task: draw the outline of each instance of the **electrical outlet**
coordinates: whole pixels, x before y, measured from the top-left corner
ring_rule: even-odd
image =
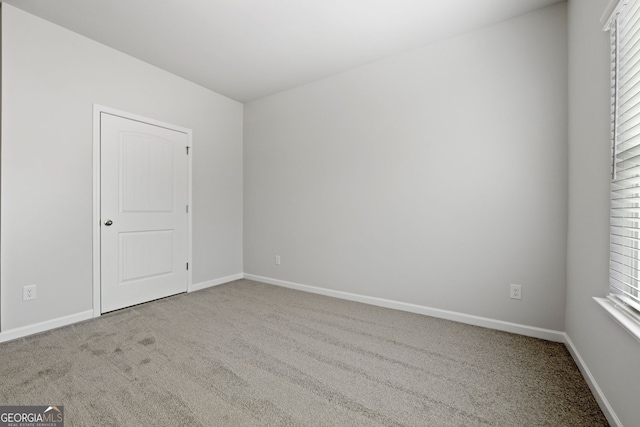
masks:
[[[510,287],[510,298],[513,299],[521,300],[522,298],[521,285],[515,284],[511,284]]]
[[[37,294],[36,293],[36,289],[37,289],[36,285],[31,285],[29,286],[24,286],[23,289],[23,301],[31,300],[36,299]]]
[[[275,255],[275,263],[276,265],[280,265],[281,263],[281,257],[279,255]]]

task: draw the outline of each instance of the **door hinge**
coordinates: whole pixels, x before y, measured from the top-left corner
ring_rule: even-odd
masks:
[[[189,152],[189,148],[191,147],[187,146],[186,147],[186,153],[188,156]]]
[[[190,206],[186,205],[186,213],[189,213],[189,207]]]
[[[186,270],[189,270],[189,264],[187,261],[186,266]]]

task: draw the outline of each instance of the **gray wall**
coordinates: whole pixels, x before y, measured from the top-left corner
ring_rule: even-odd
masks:
[[[92,108],[95,103],[193,129],[193,198],[193,284],[242,273],[242,133],[243,105],[10,6],[2,4],[2,84],[1,249],[2,331],[92,310],[92,209],[93,205]],[[22,286],[38,284],[38,299],[22,302]]]
[[[640,357],[640,344],[605,314],[604,310],[593,301],[592,296],[604,296],[608,293],[610,141],[609,49],[608,34],[602,31],[600,18],[607,4],[605,0],[570,0],[568,9],[569,39],[569,226],[568,238],[566,331],[617,415],[625,426],[639,425],[640,410],[637,400],[640,381],[640,371],[636,368]]]
[[[244,273],[340,291],[388,299],[555,330],[564,330],[567,191],[567,81],[566,4],[559,4],[499,24],[246,104],[244,127]],[[509,283],[522,284],[523,301],[509,300]],[[283,258],[280,267],[273,264],[276,253]]]

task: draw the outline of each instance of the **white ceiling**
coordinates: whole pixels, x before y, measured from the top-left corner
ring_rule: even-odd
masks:
[[[244,102],[294,87],[439,40],[499,22],[563,0],[3,0],[5,2],[239,101]]]

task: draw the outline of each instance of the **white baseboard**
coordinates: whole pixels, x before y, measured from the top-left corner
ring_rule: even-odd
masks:
[[[244,278],[279,286],[342,299],[424,315],[492,329],[514,333],[556,342],[565,342],[565,332],[540,328],[508,322],[456,312],[374,297],[339,291],[306,285],[260,276],[245,273]]]
[[[46,331],[65,326],[82,321],[94,318],[94,310],[88,310],[83,312],[54,319],[22,327],[12,329],[0,332],[0,343],[17,339],[30,335]]]
[[[600,407],[611,426],[616,427],[623,427],[621,422],[615,413],[595,379],[591,373],[584,360],[579,353],[569,336],[564,332],[564,342],[582,374]]]
[[[189,287],[188,292],[192,292],[203,289],[231,282],[237,280],[242,279],[245,277],[243,273],[233,275],[224,277],[195,284],[193,284]]]

